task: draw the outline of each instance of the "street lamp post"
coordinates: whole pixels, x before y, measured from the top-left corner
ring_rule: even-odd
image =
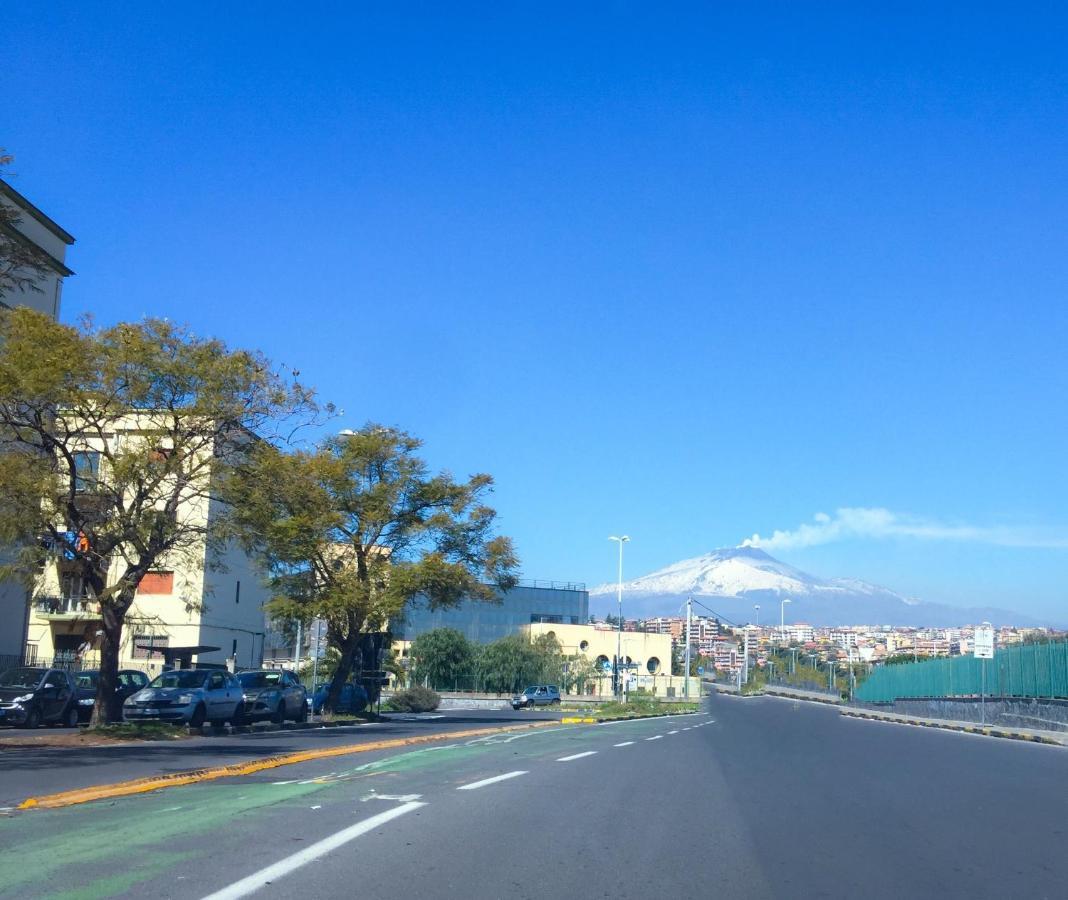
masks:
[[[615,541],[619,544],[617,590],[617,647],[615,673],[616,677],[616,690],[619,695],[623,694],[621,669],[622,663],[621,644],[623,623],[622,616],[623,554],[623,545],[631,539],[626,535],[620,536],[610,536],[609,540]]]
[[[785,635],[784,612],[785,605],[793,601],[789,599],[783,599],[780,604],[780,640],[783,645],[786,641]]]

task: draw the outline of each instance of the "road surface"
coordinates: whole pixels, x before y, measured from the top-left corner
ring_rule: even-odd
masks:
[[[1060,748],[843,718],[827,707],[768,698],[714,697],[698,715],[592,726],[554,726],[533,731],[311,762],[248,776],[60,810],[21,813],[0,821],[5,862],[0,897],[262,897],[474,898],[717,897],[738,898],[1065,897],[1068,874],[1064,848],[1068,817],[1068,752]]]

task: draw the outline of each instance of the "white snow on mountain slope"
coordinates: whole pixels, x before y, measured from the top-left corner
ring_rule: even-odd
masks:
[[[735,597],[754,591],[771,591],[804,596],[812,592],[890,593],[879,587],[851,579],[826,580],[808,574],[775,559],[760,549],[747,547],[716,550],[703,556],[678,562],[650,574],[624,583],[624,591],[628,593],[669,594],[688,594]],[[610,594],[616,591],[616,584],[605,584],[591,589],[591,595]]]
[[[807,622],[816,625],[837,625],[867,623],[926,626],[946,626],[985,621],[1025,625],[1040,624],[1013,611],[989,607],[972,608],[954,607],[904,597],[892,591],[857,579],[816,577],[775,559],[756,547],[718,549],[702,556],[681,561],[623,584],[624,607],[627,617],[642,618],[677,614],[680,603],[688,596],[703,598],[727,621],[752,621],[759,605],[771,605],[772,611],[784,599],[792,600],[787,620]],[[616,612],[616,584],[610,583],[590,589],[590,612],[601,616]]]

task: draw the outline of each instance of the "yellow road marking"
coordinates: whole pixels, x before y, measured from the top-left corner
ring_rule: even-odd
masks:
[[[126,796],[217,779],[250,774],[269,769],[321,759],[409,746],[438,741],[546,727],[559,724],[556,719],[519,725],[448,732],[302,751],[294,753],[257,759],[248,762],[95,786],[29,798],[18,805],[17,809],[48,808],[59,808],[104,799]]]

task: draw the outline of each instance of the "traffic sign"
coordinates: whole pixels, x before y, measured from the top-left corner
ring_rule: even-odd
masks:
[[[703,675],[706,669],[702,666],[697,666],[697,671],[698,675]]]
[[[974,648],[973,653],[975,658],[982,659],[990,659],[994,657],[994,629],[990,626],[985,626],[976,627],[974,634]]]

